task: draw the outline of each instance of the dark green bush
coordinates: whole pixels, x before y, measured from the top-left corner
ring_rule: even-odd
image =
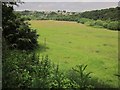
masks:
[[[69,72],[68,77],[71,81],[72,82],[72,86],[75,88],[86,88],[86,89],[90,87],[91,85],[90,86],[89,81],[91,77],[90,76],[91,72],[87,73],[85,70],[87,66],[88,65],[83,66],[85,65],[78,65],[74,68],[71,68],[73,69]]]
[[[30,50],[34,49],[37,45],[37,40],[38,36],[35,30],[34,30],[30,28],[28,23],[25,20],[27,19],[23,17],[22,19],[21,16],[21,15],[15,12],[14,13],[13,5],[16,5],[16,3],[8,2],[2,2],[2,17],[3,15],[2,19],[3,33],[2,31],[3,35],[2,33],[3,36],[6,40],[9,46],[9,47],[14,48],[20,49],[23,50]],[[8,13],[9,11],[9,15]]]
[[[39,61],[39,63],[35,66],[34,67],[35,72],[33,77],[31,78],[33,78],[32,83],[32,87],[35,88],[50,88],[51,78],[52,69],[52,65],[49,59],[48,60],[48,56],[44,57],[42,57]]]
[[[55,65],[57,66],[54,66],[53,70],[52,79],[51,88],[71,88],[70,81],[66,76],[64,73],[59,70],[59,65]]]
[[[4,60],[2,61],[3,67],[3,78],[2,76],[3,80],[3,87],[6,88],[15,88],[30,87],[31,85],[31,78],[30,74],[32,70],[30,72],[31,67],[34,63],[35,60],[32,61],[31,57],[32,57],[30,53],[29,56],[26,52],[22,52],[20,53],[19,51],[15,51],[7,50],[6,54],[5,52],[2,59]]]
[[[42,88],[47,87],[45,88],[50,88],[50,81],[51,79],[50,80],[51,69],[52,71],[51,67],[52,65],[49,60],[47,56],[45,57],[39,58],[39,56],[34,53],[30,52],[14,50],[10,51],[12,50],[7,50],[7,52],[5,52],[2,59],[4,60],[2,61],[3,67],[3,88],[32,88],[32,87],[35,88]]]

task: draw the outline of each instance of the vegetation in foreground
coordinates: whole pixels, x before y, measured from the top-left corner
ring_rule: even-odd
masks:
[[[39,55],[38,55],[33,52],[24,51],[16,50],[9,50],[7,47],[3,48],[3,85],[3,89],[8,88],[47,88],[47,90],[54,89],[67,88],[71,90],[78,90],[84,88],[85,90],[87,89],[102,88],[110,88],[110,86],[98,81],[98,80],[91,77],[91,72],[86,72],[86,69],[87,65],[78,65],[74,68],[67,72],[67,74],[59,69],[59,65],[56,65],[50,61],[50,59],[46,56],[39,57]]]

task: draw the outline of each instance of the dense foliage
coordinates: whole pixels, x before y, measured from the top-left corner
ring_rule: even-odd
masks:
[[[109,86],[95,78],[91,77],[91,73],[86,71],[86,69],[87,65],[78,65],[65,73],[59,69],[59,65],[57,65],[51,62],[51,60],[47,57],[49,56],[40,56],[37,54],[33,52],[24,51],[16,50],[9,50],[7,46],[4,42],[3,55],[2,59],[3,59],[2,63],[3,69],[2,75],[3,83],[2,81],[3,88],[47,88],[47,90],[50,89],[54,88],[58,89],[63,88],[68,88],[72,90],[80,89],[83,88],[86,90],[86,89],[101,88],[109,88]]]
[[[115,21],[119,21],[119,17],[120,7],[118,7],[114,8],[104,9],[98,10],[88,11],[81,13],[81,17],[83,18],[87,18],[96,20],[100,19],[101,20],[108,20]]]
[[[2,6],[2,14],[3,18],[2,16],[3,32],[2,31],[3,35],[3,36],[6,40],[10,48],[15,48],[23,50],[29,50],[34,49],[37,45],[37,40],[38,36],[35,30],[34,30],[30,28],[28,23],[25,20],[27,19],[21,18],[21,17],[18,13],[14,12],[13,7],[13,5],[18,5],[15,3],[4,3],[3,1]],[[8,13],[9,11],[9,15]]]
[[[107,21],[98,20],[94,20],[86,18],[81,18],[76,22],[84,24],[91,26],[98,27],[106,28],[112,30],[120,30],[119,21],[111,21],[107,20]]]
[[[50,88],[83,88],[90,88],[85,86],[87,85],[88,86],[90,85],[87,83],[89,79],[89,74],[85,74],[84,75],[83,70],[84,68],[85,71],[85,67],[81,66],[80,66],[82,69],[79,71],[78,76],[81,72],[83,77],[77,77],[76,79],[80,80],[81,81],[86,81],[82,83],[84,84],[75,83],[70,80],[66,75],[59,70],[59,66],[52,63],[51,62],[48,57],[49,56],[42,57],[44,56],[40,57],[38,55],[33,52],[24,51],[14,50],[10,50],[6,47],[4,47],[3,50],[3,70],[3,88]],[[77,72],[75,69],[76,74],[77,76]],[[5,43],[4,44],[5,46]],[[74,87],[73,86],[74,84]]]

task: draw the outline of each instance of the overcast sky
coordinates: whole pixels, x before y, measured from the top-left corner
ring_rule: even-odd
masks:
[[[22,0],[20,1],[29,2],[119,2],[120,0]]]
[[[30,2],[26,2],[18,7],[15,7],[15,10],[20,10],[18,11],[25,10],[40,11],[55,11],[59,10],[74,11],[81,12],[86,11],[100,9],[108,8],[117,7],[118,5],[118,0],[114,0],[114,2],[111,1],[113,0],[109,0],[109,2],[101,2],[98,0],[100,2],[87,2],[90,1],[96,1],[94,0],[84,0],[84,2],[81,1],[81,2],[67,2],[69,0],[66,0],[66,2],[62,2],[58,2],[60,0],[56,0],[57,2],[37,2],[37,0],[34,1],[36,2],[32,2],[34,0],[30,0],[28,1],[32,1]],[[106,1],[108,0],[103,0]],[[53,1],[55,0],[53,0],[51,0]],[[79,0],[75,0],[77,1]]]

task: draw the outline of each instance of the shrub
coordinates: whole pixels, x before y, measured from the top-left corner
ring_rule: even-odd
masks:
[[[34,53],[26,51],[11,50],[7,50],[7,52],[4,52],[3,59],[2,57],[3,61],[2,63],[3,65],[3,78],[2,76],[3,82],[3,88],[33,88],[31,87],[36,88],[50,88],[50,83],[51,79],[50,79],[51,77],[50,76],[52,72],[51,73],[52,68],[51,70],[52,63],[51,65],[49,58],[48,60],[48,56],[47,56],[40,58],[39,57],[39,56]]]
[[[119,30],[120,29],[119,26],[118,22],[116,21],[112,22],[110,22],[107,27],[108,29],[115,30]]]
[[[107,28],[108,27],[108,23],[106,22],[104,22],[103,25],[104,28]]]
[[[4,34],[2,34],[6,40],[9,46],[9,47],[14,48],[25,50],[29,50],[34,49],[37,45],[37,40],[38,36],[35,30],[34,30],[30,28],[28,23],[25,21],[28,19],[29,21],[29,18],[25,18],[24,17],[22,18],[20,14],[14,12],[13,5],[16,5],[16,3],[8,2],[2,2],[2,14],[3,18],[2,19],[3,29],[2,33]],[[9,11],[9,15],[8,13]]]
[[[70,84],[70,80],[67,78],[63,72],[60,72],[59,67],[59,65],[58,65],[54,67],[52,78],[51,88],[70,88],[72,86]]]
[[[51,78],[52,69],[52,65],[49,59],[48,60],[48,56],[43,57],[41,58],[39,63],[35,66],[34,67],[35,72],[33,78],[32,83],[32,87],[35,88],[50,88]]]
[[[87,22],[89,20],[85,18],[80,18],[78,21],[78,22],[83,24]]]
[[[89,25],[91,26],[95,26],[95,21],[91,21]]]
[[[73,69],[69,72],[68,76],[72,83],[72,86],[78,88],[88,88],[90,85],[88,83],[90,79],[90,76],[91,72],[87,73],[86,74],[85,70],[87,66],[88,65],[83,66],[85,65],[77,65],[76,68],[71,68]]]
[[[101,20],[96,20],[95,23],[95,25],[99,26],[103,26],[103,21]]]
[[[21,25],[20,24],[18,28],[16,28],[17,32],[9,33],[6,37],[7,42],[9,43],[9,47],[11,48],[15,48],[23,50],[32,50],[37,47],[38,44],[37,39],[39,35],[37,35],[36,30],[34,30],[30,28],[28,23],[26,22],[22,22]],[[17,21],[17,22],[21,22],[21,19]]]
[[[27,54],[26,52],[22,52],[20,53],[19,51],[13,50],[15,51],[7,50],[8,51],[4,53],[3,56],[2,61],[3,59],[2,63],[3,67],[3,88],[15,88],[30,87],[31,85],[31,76],[30,74],[32,73],[32,69],[31,71],[32,67],[30,66],[32,66],[36,63],[33,63],[37,61],[36,60],[32,60],[32,56],[33,58],[32,54]]]

